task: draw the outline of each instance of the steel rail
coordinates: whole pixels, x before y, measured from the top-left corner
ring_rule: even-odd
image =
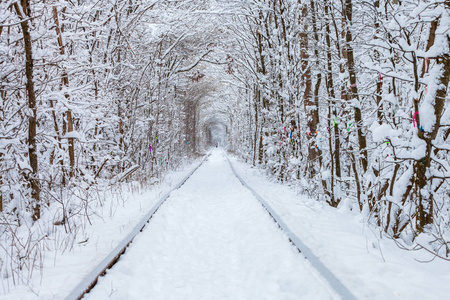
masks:
[[[114,248],[82,281],[75,287],[65,299],[66,300],[78,300],[83,298],[85,294],[89,292],[96,284],[99,277],[104,275],[108,269],[110,269],[119,259],[122,254],[124,254],[127,248],[132,242],[135,237],[143,230],[146,225],[161,206],[169,197],[172,192],[180,188],[207,159],[211,155],[208,153],[197,166],[184,177],[177,185],[164,195],[160,199],[148,212],[127,236],[123,239],[121,243]]]
[[[326,267],[307,245],[303,243],[283,221],[279,215],[274,210],[254,189],[249,186],[237,172],[225,152],[224,155],[227,160],[230,167],[234,174],[239,180],[244,187],[251,191],[254,196],[260,203],[267,212],[282,231],[288,236],[289,240],[310,263],[327,282],[332,289],[344,300],[355,300],[357,299],[345,285]]]

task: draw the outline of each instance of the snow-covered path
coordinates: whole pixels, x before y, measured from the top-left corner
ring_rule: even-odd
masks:
[[[96,287],[86,295],[86,299],[207,299],[331,299],[335,298],[334,294],[309,264],[288,241],[267,213],[248,190],[242,186],[229,167],[225,158],[219,151],[214,151],[209,158],[179,190],[175,191],[153,217],[142,233],[138,235],[119,262],[100,279]]]

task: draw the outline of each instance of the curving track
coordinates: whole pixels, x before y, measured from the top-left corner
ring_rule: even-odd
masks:
[[[132,245],[114,266],[106,272],[107,276],[100,277],[96,286],[84,298],[89,299],[243,299],[354,299],[352,295],[288,229],[258,194],[249,187],[245,183],[228,164],[226,156],[215,150],[202,166],[178,189],[172,192],[166,204],[161,206],[153,216],[147,228],[133,240]]]

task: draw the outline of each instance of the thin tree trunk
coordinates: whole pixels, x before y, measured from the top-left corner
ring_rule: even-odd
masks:
[[[63,57],[65,54],[65,47],[63,43],[62,34],[64,31],[64,27],[59,24],[58,14],[56,6],[53,6],[53,16],[55,24],[55,30],[58,37],[58,44],[60,49],[60,53]],[[69,150],[68,148],[69,154],[69,161],[70,165],[69,178],[74,176],[75,163],[74,144],[74,138],[70,137],[68,139]],[[67,132],[69,133],[73,132],[73,124],[72,113],[70,109],[68,109],[65,114],[66,116],[67,128]],[[67,89],[69,86],[69,82],[68,75],[65,69],[63,67],[62,78],[62,83]],[[68,101],[70,97],[68,93],[64,93],[66,98]]]
[[[344,14],[345,18],[346,28],[345,27],[346,35],[346,41],[345,50],[347,58],[347,65],[349,76],[351,91],[351,100],[353,101],[352,105],[354,106],[354,115],[357,131],[359,146],[359,151],[364,174],[367,172],[368,164],[367,156],[368,156],[367,150],[367,146],[366,137],[362,131],[362,119],[360,106],[360,102],[357,85],[357,81],[354,58],[354,53],[353,49],[351,45],[353,39],[352,34],[350,27],[352,26],[352,13],[353,11],[352,0],[345,0]]]
[[[380,73],[379,75],[376,82],[376,92],[377,114],[377,120],[379,124],[382,124],[382,108],[381,104],[382,98],[381,94],[382,92],[382,78]],[[380,25],[378,18],[378,14],[375,14],[375,20],[374,24],[376,32],[375,33],[374,39],[377,40],[378,38],[377,34],[378,34],[379,29]],[[374,54],[376,60],[378,65],[381,65],[380,59],[380,55],[379,51],[375,49]],[[378,10],[380,6],[380,0],[375,0],[374,5],[375,11],[379,11]]]
[[[379,225],[381,220],[380,221],[379,215],[378,208],[376,204],[376,197],[374,193],[374,189],[372,187],[373,181],[369,182],[367,190],[368,190],[367,201],[369,208],[369,210],[373,212],[374,217],[376,218]],[[377,106],[377,120],[379,124],[382,124],[382,108],[381,104],[382,98],[381,94],[382,92],[382,78],[380,72],[377,77],[376,84],[376,93],[375,97]],[[377,35],[379,30],[380,25],[378,20],[379,16],[377,12],[374,15],[374,21],[375,33],[374,40],[378,39]],[[373,54],[376,61],[378,65],[381,65],[380,59],[380,55],[379,50],[375,49]],[[375,0],[373,6],[374,4],[374,11],[378,11],[380,4],[380,0]],[[379,174],[379,172],[374,172],[374,174]],[[391,205],[391,203],[388,204]]]
[[[316,81],[314,89],[314,108],[311,112],[313,118],[316,125],[316,130],[323,138],[325,135],[325,133],[320,133],[317,128],[320,123],[319,112],[319,93],[322,80],[322,73],[318,71]],[[319,53],[318,49],[319,39],[317,27],[316,12],[314,1],[315,0],[311,0],[310,3],[311,8],[312,24],[314,39],[316,43],[314,49],[314,54],[316,61],[316,66],[318,70],[320,68],[319,61]],[[326,180],[321,178],[322,187],[326,196],[328,197],[328,201],[334,202],[334,196],[332,195],[333,191],[328,189]],[[317,146],[317,152],[319,163],[319,170],[322,170],[323,161],[321,145],[320,140]]]
[[[426,225],[433,223],[434,215],[433,211],[434,207],[433,199],[433,195],[431,192],[427,197],[422,193],[422,189],[428,184],[427,171],[431,166],[431,158],[433,147],[432,145],[437,136],[440,127],[442,115],[444,111],[445,101],[447,94],[447,89],[450,78],[450,55],[446,53],[436,57],[436,64],[441,67],[443,71],[440,79],[440,83],[435,96],[434,108],[435,124],[430,132],[419,130],[418,134],[419,138],[425,141],[427,147],[425,157],[421,160],[415,162],[415,183],[417,188],[416,192],[418,197],[416,229],[419,233],[423,231]],[[432,21],[428,42],[426,49],[428,51],[434,44],[436,34],[436,30],[439,23],[439,19]],[[417,115],[417,128],[421,128],[419,117]],[[415,103],[415,111],[418,111],[418,100]],[[447,42],[450,47],[450,38],[447,37]]]
[[[308,13],[306,4],[304,4],[301,10],[301,19],[300,19],[302,30],[300,34],[301,56],[301,70],[302,72],[301,81],[304,88],[304,105],[307,121],[307,126],[309,130],[307,135],[308,143],[308,161],[309,177],[311,178],[315,176],[314,163],[317,157],[315,138],[316,137],[317,125],[313,110],[314,110],[314,102],[312,98],[312,94],[311,69],[309,65],[308,42],[308,36],[307,32],[308,28],[308,22],[307,17]]]
[[[260,131],[258,130],[259,126],[258,113],[258,103],[256,99],[255,99],[254,103],[255,113],[255,127],[253,153],[253,163],[254,167],[256,164],[257,158],[256,160],[258,145],[257,147],[258,142],[258,138],[260,139],[263,137],[260,135]]]
[[[33,74],[32,40],[29,28],[29,19],[31,16],[30,5],[29,0],[21,0],[20,5],[16,2],[14,3],[14,7],[18,16],[21,21],[21,26],[23,34],[26,61],[25,66],[25,72],[27,80],[26,87],[28,102],[28,107],[32,113],[28,118],[28,149],[29,161],[32,171],[28,179],[31,187],[31,195],[33,200],[32,207],[33,213],[31,218],[35,221],[40,219],[40,187],[38,181],[38,163],[36,135],[37,131],[37,115],[36,96],[34,87]]]
[[[327,0],[325,6],[325,13],[327,18],[325,28],[326,33],[325,40],[326,38],[327,56],[327,91],[330,98],[333,114],[333,120],[329,120],[329,127],[333,127],[334,135],[334,151],[332,151],[331,144],[330,142],[330,148],[331,160],[334,161],[334,166],[336,177],[336,185],[340,184],[341,173],[340,156],[340,131],[337,122],[338,117],[337,112],[336,95],[335,95],[333,75],[332,61],[330,36],[331,32],[330,27],[331,18],[330,11],[330,5],[328,0]],[[333,194],[331,205],[335,207],[340,203],[341,199]],[[331,139],[332,132],[330,128],[329,130]]]

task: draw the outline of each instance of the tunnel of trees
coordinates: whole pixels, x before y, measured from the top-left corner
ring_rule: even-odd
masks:
[[[428,248],[443,258],[450,255],[448,235],[450,224],[450,115],[448,88],[450,76],[450,1],[350,0],[271,0],[236,1],[214,0],[173,1],[153,0],[21,0],[0,2],[0,231],[3,245],[14,245],[0,249],[0,266],[4,274],[32,268],[41,250],[58,230],[71,237],[88,225],[99,202],[96,194],[126,182],[139,182],[143,187],[156,182],[169,170],[206,152],[208,147],[218,145],[267,172],[273,179],[299,186],[301,192],[334,207],[344,205],[365,215],[368,222],[383,235],[410,246],[421,233],[433,236]],[[62,242],[70,249],[70,238]]]

